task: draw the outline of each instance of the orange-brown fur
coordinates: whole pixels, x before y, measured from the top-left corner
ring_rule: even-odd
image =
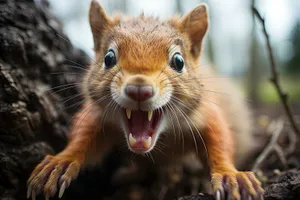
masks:
[[[222,179],[227,176],[232,192],[232,199],[240,199],[237,178],[245,180],[245,187],[250,194],[257,195],[251,183],[252,178],[259,186],[259,183],[250,172],[239,172],[235,166],[236,143],[240,143],[235,136],[239,131],[247,140],[250,124],[247,110],[241,98],[235,91],[227,96],[212,93],[216,91],[225,92],[227,81],[209,79],[217,76],[208,66],[200,66],[199,61],[203,40],[208,28],[208,14],[205,6],[199,6],[182,18],[175,17],[165,21],[142,15],[138,17],[126,17],[118,16],[114,18],[108,17],[99,5],[93,0],[90,12],[90,21],[95,43],[95,62],[90,66],[89,71],[85,76],[82,86],[86,98],[86,102],[75,118],[72,126],[69,144],[62,152],[55,156],[47,159],[57,163],[68,161],[82,167],[87,164],[101,163],[101,156],[115,145],[124,144],[124,134],[112,113],[118,111],[122,105],[117,106],[111,96],[111,86],[114,90],[115,95],[121,95],[122,86],[126,83],[144,84],[151,85],[159,91],[159,95],[163,95],[168,90],[172,90],[172,95],[178,100],[173,102],[173,108],[171,112],[172,127],[166,130],[167,137],[160,136],[159,140],[166,147],[160,147],[156,144],[164,153],[155,152],[152,154],[158,167],[166,166],[178,161],[184,154],[195,152],[203,162],[208,164],[212,177],[213,192],[219,191],[222,186]],[[169,50],[172,45],[178,46],[185,60],[186,71],[180,75],[169,67]],[[103,58],[111,45],[116,46],[118,61],[117,66],[107,71],[103,69]],[[36,187],[42,172],[47,171],[47,164],[42,162],[33,173],[32,177],[29,179],[30,187]],[[56,192],[48,188],[57,183],[50,178],[43,190],[52,195]],[[145,161],[144,157],[137,155],[137,162],[143,168],[147,168],[149,159]],[[77,168],[68,167],[69,171],[74,170],[73,174],[67,174],[69,178],[75,178],[78,172]],[[244,117],[235,116],[231,112]],[[52,172],[52,176],[56,177],[56,173]],[[259,187],[258,191],[263,192]]]

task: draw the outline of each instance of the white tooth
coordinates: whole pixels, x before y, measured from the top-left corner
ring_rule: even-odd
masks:
[[[129,136],[129,142],[130,146],[132,146],[136,143],[136,139],[132,136],[132,133],[130,133]]]
[[[132,118],[131,117],[131,109],[126,108],[126,114],[128,119]]]
[[[146,141],[145,140],[145,145],[144,143],[145,148],[149,149],[151,145],[152,139],[152,138],[150,135]]]
[[[148,113],[148,120],[151,121],[153,115],[153,111],[151,110],[149,110]]]

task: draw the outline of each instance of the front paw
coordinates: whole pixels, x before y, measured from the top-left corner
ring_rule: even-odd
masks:
[[[212,176],[212,180],[211,180],[214,193],[216,200],[223,200],[227,199],[234,200],[262,200],[264,191],[263,190],[260,183],[252,172],[242,172],[236,171],[238,172],[229,172],[213,173]]]
[[[55,195],[59,187],[59,197],[61,197],[66,189],[70,184],[72,180],[76,178],[79,172],[80,168],[80,164],[75,159],[65,158],[61,156],[52,156],[48,155],[34,170],[29,178],[27,183],[28,183],[27,197],[28,199],[31,195],[33,200],[35,200],[36,196],[37,195],[44,191],[45,196],[46,200]]]

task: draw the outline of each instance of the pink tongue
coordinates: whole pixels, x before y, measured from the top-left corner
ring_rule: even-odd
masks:
[[[132,111],[131,117],[129,121],[129,129],[132,134],[135,138],[136,139],[146,139],[150,136],[151,136],[153,132],[152,123],[152,119],[150,122],[148,119],[148,112],[142,111]]]

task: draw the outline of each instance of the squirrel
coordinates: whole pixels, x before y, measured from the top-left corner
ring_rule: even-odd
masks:
[[[89,21],[94,43],[95,60],[89,67],[82,80],[81,86],[85,101],[74,117],[72,122],[68,144],[58,155],[48,155],[36,166],[28,180],[27,198],[35,199],[38,194],[44,192],[46,199],[53,196],[57,193],[60,198],[66,189],[77,176],[79,172],[83,167],[95,164],[100,164],[104,154],[116,146],[125,144],[138,160],[143,155],[151,153],[156,156],[156,168],[163,167],[179,161],[188,153],[195,153],[202,162],[207,164],[209,169],[213,194],[217,200],[225,200],[229,195],[231,199],[263,199],[263,190],[260,182],[251,171],[239,171],[236,166],[236,155],[244,152],[238,148],[252,142],[249,136],[251,121],[247,106],[241,95],[228,79],[210,80],[218,76],[213,69],[199,64],[204,40],[209,28],[209,17],[207,5],[202,3],[183,16],[173,16],[165,20],[142,14],[135,17],[118,15],[108,16],[97,0],[92,0],[89,9]],[[220,98],[221,94],[214,94],[214,91],[224,91],[227,87],[231,92],[229,98]],[[137,163],[144,167],[148,166],[145,161]],[[158,148],[164,154],[159,154]]]

